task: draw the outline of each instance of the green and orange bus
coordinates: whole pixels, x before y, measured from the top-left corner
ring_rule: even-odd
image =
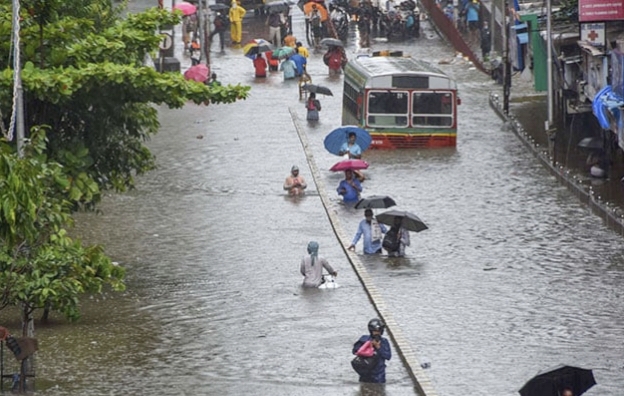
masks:
[[[457,107],[460,103],[456,82],[440,70],[429,63],[403,56],[401,52],[387,55],[361,56],[348,62],[344,71],[344,82],[342,120],[342,125],[357,125],[368,131],[372,138],[371,148],[390,149],[407,148],[451,147],[456,145],[457,127]]]

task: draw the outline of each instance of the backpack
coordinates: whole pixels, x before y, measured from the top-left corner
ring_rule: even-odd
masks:
[[[307,109],[310,110],[315,110],[320,111],[321,109],[321,105],[319,101],[315,99],[311,101],[309,100],[307,104]]]
[[[379,355],[374,355],[370,357],[355,356],[351,362],[352,368],[361,376],[365,376],[369,375],[374,369],[376,367],[379,360]]]
[[[228,22],[225,16],[223,15],[219,15],[214,19],[215,30],[221,30],[226,28]]]
[[[330,66],[329,65],[331,54],[332,53],[328,52],[323,55],[323,62],[324,62],[326,66]]]
[[[398,233],[398,229],[392,228],[387,231],[382,242],[382,247],[389,252],[395,252],[399,250],[400,245],[400,241]]]

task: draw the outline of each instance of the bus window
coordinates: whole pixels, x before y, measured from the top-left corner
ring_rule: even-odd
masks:
[[[452,94],[449,92],[414,92],[412,100],[412,124],[415,126],[434,126],[451,127],[453,124],[453,109]]]
[[[369,126],[404,127],[408,126],[408,110],[409,112],[408,101],[409,93],[405,91],[392,92],[382,91],[369,91],[367,101],[367,122]]]

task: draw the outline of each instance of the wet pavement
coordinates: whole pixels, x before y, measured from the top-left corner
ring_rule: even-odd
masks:
[[[162,128],[149,143],[158,160],[158,169],[138,180],[136,191],[124,195],[108,194],[98,213],[78,214],[76,234],[88,242],[104,244],[109,254],[128,269],[128,291],[85,300],[83,320],[71,326],[56,318],[51,325],[35,328],[41,347],[36,360],[38,388],[46,395],[101,395],[120,394],[155,395],[239,394],[312,395],[415,395],[413,383],[397,355],[389,362],[385,392],[360,387],[349,364],[351,347],[375,312],[343,252],[335,234],[320,201],[290,114],[291,108],[305,131],[324,185],[331,195],[342,176],[327,171],[338,158],[323,150],[323,137],[340,123],[342,78],[329,78],[320,53],[312,53],[308,67],[314,83],[330,86],[335,96],[320,98],[323,108],[319,124],[308,125],[295,81],[283,81],[279,73],[255,80],[251,61],[238,49],[228,48],[224,54],[212,53],[213,67],[222,82],[252,85],[249,99],[232,105],[188,106],[179,110],[160,109]],[[419,40],[401,44],[375,40],[373,49],[396,49],[433,62],[452,60],[441,68],[457,79],[462,99],[457,149],[368,152],[364,195],[390,194],[400,206],[418,214],[431,229],[414,235],[406,258],[360,257],[401,329],[421,360],[432,363],[427,372],[439,395],[512,395],[539,370],[562,363],[594,368],[598,385],[585,395],[620,396],[624,355],[622,346],[624,261],[623,242],[549,174],[488,106],[488,95],[498,87],[486,76],[453,57],[455,52],[427,28]],[[299,263],[309,240],[318,240],[321,254],[339,271],[337,290],[302,290]],[[311,185],[305,198],[292,200],[283,194],[282,183],[294,163]],[[349,240],[364,214],[343,205],[335,194],[330,210],[338,215]],[[264,34],[263,20],[245,19],[244,41]],[[301,36],[301,13],[295,11],[296,35]],[[191,60],[180,54],[184,68]],[[356,48],[350,43],[348,53],[351,58]]]

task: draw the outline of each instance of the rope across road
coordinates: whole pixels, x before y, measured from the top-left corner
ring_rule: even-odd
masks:
[[[381,296],[368,272],[361,262],[357,254],[347,249],[350,243],[349,239],[346,235],[338,217],[335,212],[331,210],[331,203],[308,141],[307,136],[300,124],[294,108],[289,108],[292,120],[302,145],[306,159],[320,198],[333,230],[348,260],[359,279],[373,306],[381,319],[385,322],[388,332],[396,350],[414,383],[417,392],[423,396],[438,396],[432,384],[422,367],[410,345],[407,341],[389,309]]]

